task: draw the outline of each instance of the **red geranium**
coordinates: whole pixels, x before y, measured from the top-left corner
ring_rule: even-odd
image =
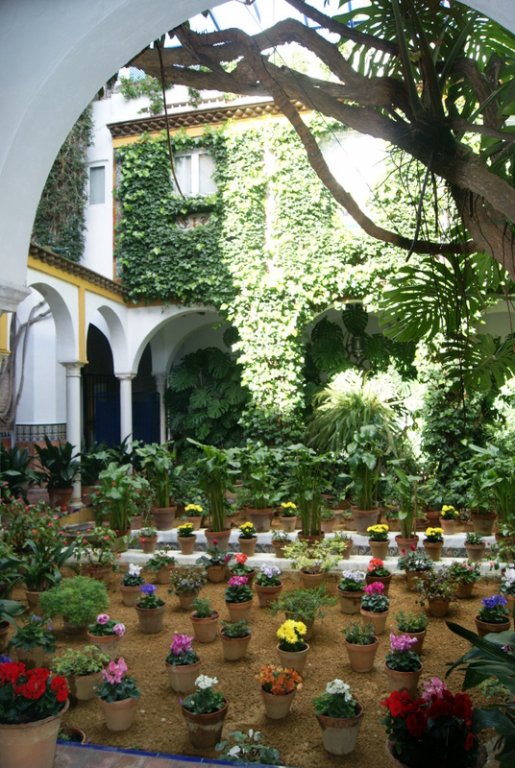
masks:
[[[24,663],[8,662],[0,665],[0,723],[7,724],[13,724],[37,721],[58,714],[67,700],[69,692],[67,681],[63,676],[51,675],[50,669],[39,667],[27,670]]]

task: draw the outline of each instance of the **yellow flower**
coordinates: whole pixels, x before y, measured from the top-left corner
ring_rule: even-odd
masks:
[[[195,504],[189,504],[185,506],[185,512],[195,512],[202,513],[203,511],[203,507],[199,505]]]
[[[295,503],[291,502],[283,502],[282,501],[281,506],[283,509],[297,509],[297,505]]]

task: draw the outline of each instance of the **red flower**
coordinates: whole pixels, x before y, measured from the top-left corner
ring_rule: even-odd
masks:
[[[55,695],[58,702],[63,704],[67,699],[69,694],[69,690],[67,682],[65,678],[61,676],[53,676],[50,687],[52,691]]]
[[[469,732],[466,737],[464,744],[464,750],[466,751],[470,751],[474,746],[475,742],[475,738],[473,733]]]
[[[414,702],[409,693],[405,689],[401,691],[393,691],[388,698],[382,701],[381,705],[387,707],[392,717],[404,717],[407,713],[415,711],[417,707],[416,702]]]
[[[234,557],[237,563],[241,565],[244,565],[247,560],[248,559],[246,554],[242,553],[238,553],[234,555]]]
[[[7,683],[15,684],[17,681],[20,675],[25,673],[25,663],[9,662],[8,663],[0,664],[0,685],[3,685]]]
[[[406,718],[406,727],[410,735],[416,738],[421,738],[425,731],[427,726],[427,722],[425,717],[423,713],[419,711],[415,713],[409,714]]]
[[[28,670],[26,674],[26,682],[22,684],[15,689],[17,695],[20,695],[27,699],[38,700],[45,694],[47,681],[50,673],[48,669],[37,668],[32,670]]]

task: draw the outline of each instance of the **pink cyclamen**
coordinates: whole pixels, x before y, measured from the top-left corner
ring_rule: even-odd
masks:
[[[102,676],[105,681],[116,686],[121,683],[128,669],[127,665],[123,657],[119,657],[118,661],[112,660],[109,663],[102,671]]]
[[[96,619],[96,622],[101,625],[105,625],[109,622],[110,618],[108,614],[99,614]]]
[[[384,584],[380,582],[374,582],[369,584],[364,587],[364,592],[369,595],[378,594],[384,594]]]
[[[392,651],[404,652],[411,650],[412,647],[418,643],[417,639],[405,634],[397,635],[390,633],[390,646]]]
[[[228,581],[228,586],[231,587],[235,586],[236,587],[247,585],[249,579],[245,576],[238,576],[236,575],[231,577]]]
[[[192,642],[193,638],[186,634],[177,633],[173,637],[172,644],[171,642],[170,649],[172,655],[177,656],[181,655],[182,653],[187,652],[192,650]]]
[[[113,627],[113,631],[118,637],[122,637],[125,633],[126,629],[124,624],[122,623],[118,623]]]

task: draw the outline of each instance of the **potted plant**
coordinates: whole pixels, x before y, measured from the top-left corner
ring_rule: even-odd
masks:
[[[276,720],[281,719],[287,716],[290,710],[296,691],[302,687],[302,678],[300,674],[293,669],[267,664],[262,667],[257,678],[259,682],[261,695],[263,700],[267,717]]]
[[[196,542],[196,538],[193,524],[189,522],[185,522],[178,526],[177,533],[177,539],[182,554],[187,555],[192,554],[194,550]]]
[[[223,724],[228,708],[228,704],[222,693],[213,690],[218,683],[218,678],[201,675],[195,681],[196,691],[182,699],[182,713],[186,723],[191,744],[195,747],[200,748],[214,747],[219,740],[223,729]]]
[[[260,732],[250,728],[247,733],[236,731],[229,734],[234,743],[224,740],[216,745],[216,751],[222,752],[221,758],[231,762],[238,762],[242,764],[279,765],[282,761],[278,750],[262,743],[263,736]]]
[[[417,766],[417,768],[433,768],[437,765],[456,766],[463,768],[473,768],[477,763],[479,745],[476,733],[476,722],[471,701],[468,695],[463,693],[452,694],[438,677],[433,677],[430,681],[424,682],[424,690],[421,697],[413,697],[406,691],[394,691],[380,704],[387,710],[384,722],[388,739],[388,749],[394,761],[405,766]]]
[[[283,592],[279,597],[269,608],[274,616],[280,611],[284,612],[286,617],[300,621],[306,625],[307,629],[305,640],[309,642],[314,630],[314,624],[317,617],[323,618],[324,614],[323,610],[324,606],[334,605],[336,601],[335,597],[329,595],[324,586],[313,589],[300,589]]]
[[[96,444],[92,446],[89,450],[81,452],[80,458],[81,496],[82,503],[88,507],[91,503],[91,494],[94,493],[98,485],[100,472],[106,469],[112,457],[106,446]]]
[[[480,574],[479,565],[473,563],[454,561],[449,568],[449,573],[456,583],[456,597],[460,599],[471,597],[474,585],[480,579]]]
[[[416,640],[416,644],[413,643],[412,650],[419,654],[421,653],[429,621],[425,613],[416,613],[412,611],[399,611],[395,617],[398,631]]]
[[[190,619],[192,623],[195,638],[198,642],[205,643],[210,643],[216,640],[218,633],[218,625],[219,613],[212,608],[209,599],[197,598],[193,602],[194,611],[190,614]]]
[[[381,582],[384,586],[384,594],[388,596],[392,575],[390,570],[385,567],[383,560],[373,557],[368,563],[366,577],[366,583],[370,584],[374,582]]]
[[[126,464],[120,466],[114,462],[110,462],[106,468],[100,472],[98,489],[91,496],[92,505],[96,513],[96,522],[101,523],[104,518],[108,520],[110,528],[115,531],[116,536],[124,536],[128,533],[132,516],[145,513],[148,509],[149,503],[149,484],[143,476],[133,472],[132,467]]]
[[[277,451],[259,442],[254,443],[250,442],[239,450],[239,459],[242,485],[238,488],[238,506],[244,509],[245,517],[251,521],[258,532],[265,532],[270,530],[270,523],[274,507],[278,500],[278,493],[277,489],[278,481],[276,469],[277,459]]]
[[[207,499],[211,525],[205,532],[206,537],[214,545],[213,539],[217,539],[217,545],[222,549],[226,549],[231,531],[226,529],[225,522],[227,506],[226,492],[231,488],[231,474],[237,467],[233,454],[228,451],[209,445],[202,444],[190,439],[188,440],[198,447],[202,453],[196,464],[200,487]]]
[[[349,615],[358,613],[366,582],[366,573],[359,570],[354,570],[346,569],[342,571],[342,575],[337,588],[340,604],[341,612]]]
[[[247,564],[248,556],[242,553],[235,553],[228,562],[228,567],[230,575],[243,576],[247,577],[249,586],[251,587],[253,583],[255,575],[255,569],[248,565]]]
[[[304,671],[310,646],[305,639],[307,628],[303,622],[291,619],[287,619],[277,630],[276,635],[279,641],[277,648],[280,663],[282,666],[296,670],[299,674],[304,675]]]
[[[418,552],[415,546],[413,549],[402,551],[398,561],[398,567],[405,572],[408,589],[415,591],[418,581],[427,578],[434,568],[433,562],[425,552]]]
[[[204,514],[204,510],[202,506],[198,504],[190,503],[184,507],[184,512],[186,516],[187,521],[191,523],[196,531],[200,529]]]
[[[8,647],[10,652],[14,650],[17,660],[24,663],[27,668],[32,667],[40,667],[48,665],[51,657],[55,650],[56,645],[55,638],[51,625],[40,617],[33,614],[22,626],[18,626],[16,633],[10,642]]]
[[[356,529],[359,534],[366,535],[368,527],[378,523],[377,496],[378,486],[382,468],[382,460],[391,451],[384,440],[384,435],[379,427],[374,424],[368,424],[357,429],[347,447],[349,470],[352,482],[352,488],[351,493],[353,502],[352,515]]]
[[[417,590],[420,593],[422,602],[427,601],[429,613],[435,617],[442,617],[447,615],[451,601],[455,598],[456,589],[452,575],[447,567],[443,567],[438,571],[432,571],[428,573],[425,579],[418,581]]]
[[[298,540],[288,545],[284,551],[285,557],[289,558],[293,567],[299,569],[303,586],[307,588],[320,585],[326,572],[337,565],[339,558],[333,551],[330,543],[326,541],[310,543],[307,541]]]
[[[170,549],[163,547],[162,549],[155,551],[145,564],[145,569],[153,573],[156,583],[161,584],[169,584],[170,574],[176,564],[176,559],[171,553]]]
[[[245,522],[239,526],[240,533],[238,539],[239,546],[242,553],[248,556],[254,556],[257,542],[256,529],[252,522]]]
[[[25,607],[21,602],[5,599],[0,599],[0,654],[3,653],[7,646],[9,629],[11,625],[15,625],[15,618],[25,612]]]
[[[295,530],[297,519],[297,505],[291,501],[281,502],[279,512],[280,522],[282,527],[285,532],[292,532]]]
[[[396,635],[390,633],[390,649],[385,658],[385,672],[388,679],[389,691],[406,689],[413,697],[416,693],[418,682],[422,668],[422,664],[418,653],[414,650],[417,640],[406,634]]]
[[[507,606],[508,602],[506,597],[500,593],[489,597],[483,598],[479,612],[475,619],[476,627],[479,636],[483,637],[489,633],[498,633],[509,630],[510,626],[510,616]]]
[[[225,603],[227,607],[231,621],[247,620],[249,618],[252,606],[252,592],[248,584],[248,576],[243,576],[233,575],[228,581],[224,595]]]
[[[96,697],[96,689],[101,679],[100,672],[108,664],[110,659],[95,645],[87,645],[80,649],[68,648],[61,654],[53,658],[51,666],[54,672],[67,678],[71,694],[80,701],[87,701]]]
[[[145,581],[141,574],[142,567],[134,563],[130,563],[127,570],[124,574],[120,586],[120,590],[123,604],[128,607],[135,607],[140,595],[140,588],[145,582]]]
[[[360,613],[364,621],[372,623],[374,627],[376,635],[382,634],[385,630],[386,621],[389,609],[389,599],[384,593],[384,585],[379,582],[374,582],[364,587],[364,594],[361,600],[360,609]]]
[[[140,630],[145,634],[155,634],[160,632],[163,628],[165,609],[165,602],[156,595],[156,587],[152,584],[143,584],[140,588],[141,596],[135,607],[137,612]]]
[[[322,538],[321,525],[321,513],[323,504],[322,495],[328,484],[329,460],[326,455],[319,455],[313,450],[301,444],[297,444],[290,447],[286,453],[285,458],[286,465],[289,469],[289,481],[291,485],[291,492],[295,493],[297,501],[297,509],[301,524],[301,532],[298,536],[307,538],[309,542]]]
[[[337,678],[327,684],[324,692],[314,699],[314,706],[317,719],[322,731],[323,744],[326,751],[330,754],[338,756],[350,754],[355,748],[363,715],[363,708],[353,696],[350,686],[342,680]]]
[[[322,532],[327,533],[332,533],[334,529],[336,518],[334,510],[323,506],[321,513],[321,528]]]
[[[124,658],[120,657],[117,661],[111,660],[105,668],[101,670],[102,681],[97,691],[104,717],[106,727],[111,731],[116,732],[128,730],[134,721],[137,703],[140,693],[135,679],[127,674],[128,668]]]
[[[245,656],[251,637],[251,631],[248,621],[243,619],[232,622],[222,621],[221,636],[224,660],[229,661],[239,660]]]
[[[448,535],[456,533],[456,525],[459,518],[459,513],[454,506],[450,505],[443,505],[441,511],[440,516],[441,524],[444,533]]]
[[[169,592],[178,596],[181,608],[186,610],[190,610],[193,604],[195,598],[206,581],[206,577],[204,569],[197,566],[182,566],[171,571],[169,579],[170,586]]]
[[[66,629],[71,632],[83,632],[88,624],[93,622],[99,611],[107,610],[109,602],[108,594],[105,586],[102,582],[82,576],[77,576],[65,579],[59,584],[41,595],[41,609],[44,616],[51,618],[62,617]]]
[[[369,544],[373,557],[379,558],[383,560],[387,557],[389,544],[389,526],[386,524],[375,524],[367,528],[367,531]]]
[[[291,541],[288,534],[285,530],[274,530],[272,534],[272,546],[275,553],[275,557],[280,558],[284,558],[284,551],[286,547]]]
[[[166,444],[151,443],[136,447],[135,452],[141,461],[141,468],[150,486],[154,505],[151,511],[157,530],[170,530],[173,526],[175,515],[175,508],[172,503],[172,480],[175,454]]]
[[[465,547],[469,561],[474,562],[481,562],[484,556],[486,545],[483,539],[483,534],[475,532],[466,532]]]
[[[113,619],[106,613],[101,613],[97,615],[95,622],[89,624],[87,634],[90,644],[95,645],[110,658],[117,658],[120,640],[125,635],[126,629],[124,624]]]
[[[510,614],[513,614],[515,599],[515,567],[510,567],[505,570],[502,576],[500,591],[508,600],[508,606]]]
[[[483,527],[487,517],[483,512],[488,511],[496,513],[500,525],[510,524],[513,516],[513,500],[515,496],[515,443],[513,431],[507,430],[497,430],[489,443],[483,447],[474,445],[470,446],[474,453],[467,466],[471,475],[476,481],[477,496],[472,503],[483,511],[482,517]],[[473,516],[473,521],[478,532],[492,533],[487,527],[478,530],[477,517]]]
[[[278,596],[282,590],[283,586],[280,578],[282,573],[280,568],[272,565],[262,565],[256,577],[256,594],[257,592],[260,607],[266,608],[270,606]]]
[[[42,483],[46,475],[31,468],[32,458],[27,448],[20,449],[17,445],[10,448],[5,447],[3,443],[0,443],[0,485],[2,488],[2,499],[8,497],[14,499],[22,498],[26,504],[27,500],[27,492],[30,485]]]
[[[345,645],[349,659],[350,665],[353,671],[363,673],[371,671],[373,668],[375,658],[379,644],[374,627],[372,623],[353,622],[343,630],[345,641]]]
[[[0,749],[2,768],[19,768],[24,765],[33,768],[53,768],[56,742],[62,715],[67,711],[69,689],[65,678],[59,675],[53,675],[48,668],[37,667],[31,670],[26,670],[25,665],[17,662],[7,662],[1,665],[2,671],[0,678]],[[35,688],[41,694],[37,697],[33,696]]]
[[[410,548],[412,546],[416,546],[418,539],[416,532],[416,523],[421,502],[419,487],[420,477],[406,472],[399,466],[393,466],[396,479],[394,486],[394,494],[399,506],[399,510],[398,517],[400,525],[400,534],[395,537],[399,551]]]
[[[142,550],[146,554],[152,554],[155,552],[158,536],[157,528],[150,526],[144,526],[140,529],[139,536],[139,540]]]
[[[116,534],[114,530],[101,526],[97,526],[92,529],[78,535],[73,542],[73,556],[78,562],[83,573],[96,579],[107,580],[115,566],[117,558],[113,550],[116,542]]]
[[[436,562],[440,560],[443,547],[443,529],[438,527],[428,527],[425,532],[425,537],[423,540],[423,545],[425,550],[431,559]]]
[[[179,693],[188,693],[194,690],[196,680],[198,676],[201,663],[199,658],[192,646],[193,637],[186,634],[178,633],[174,633],[168,654],[165,659],[166,667],[172,689]]]
[[[71,498],[73,489],[73,484],[80,471],[79,453],[74,453],[74,447],[70,442],[53,444],[45,434],[44,438],[45,446],[34,444],[34,448],[36,452],[44,474],[46,478],[50,505],[54,507],[66,506]]]

